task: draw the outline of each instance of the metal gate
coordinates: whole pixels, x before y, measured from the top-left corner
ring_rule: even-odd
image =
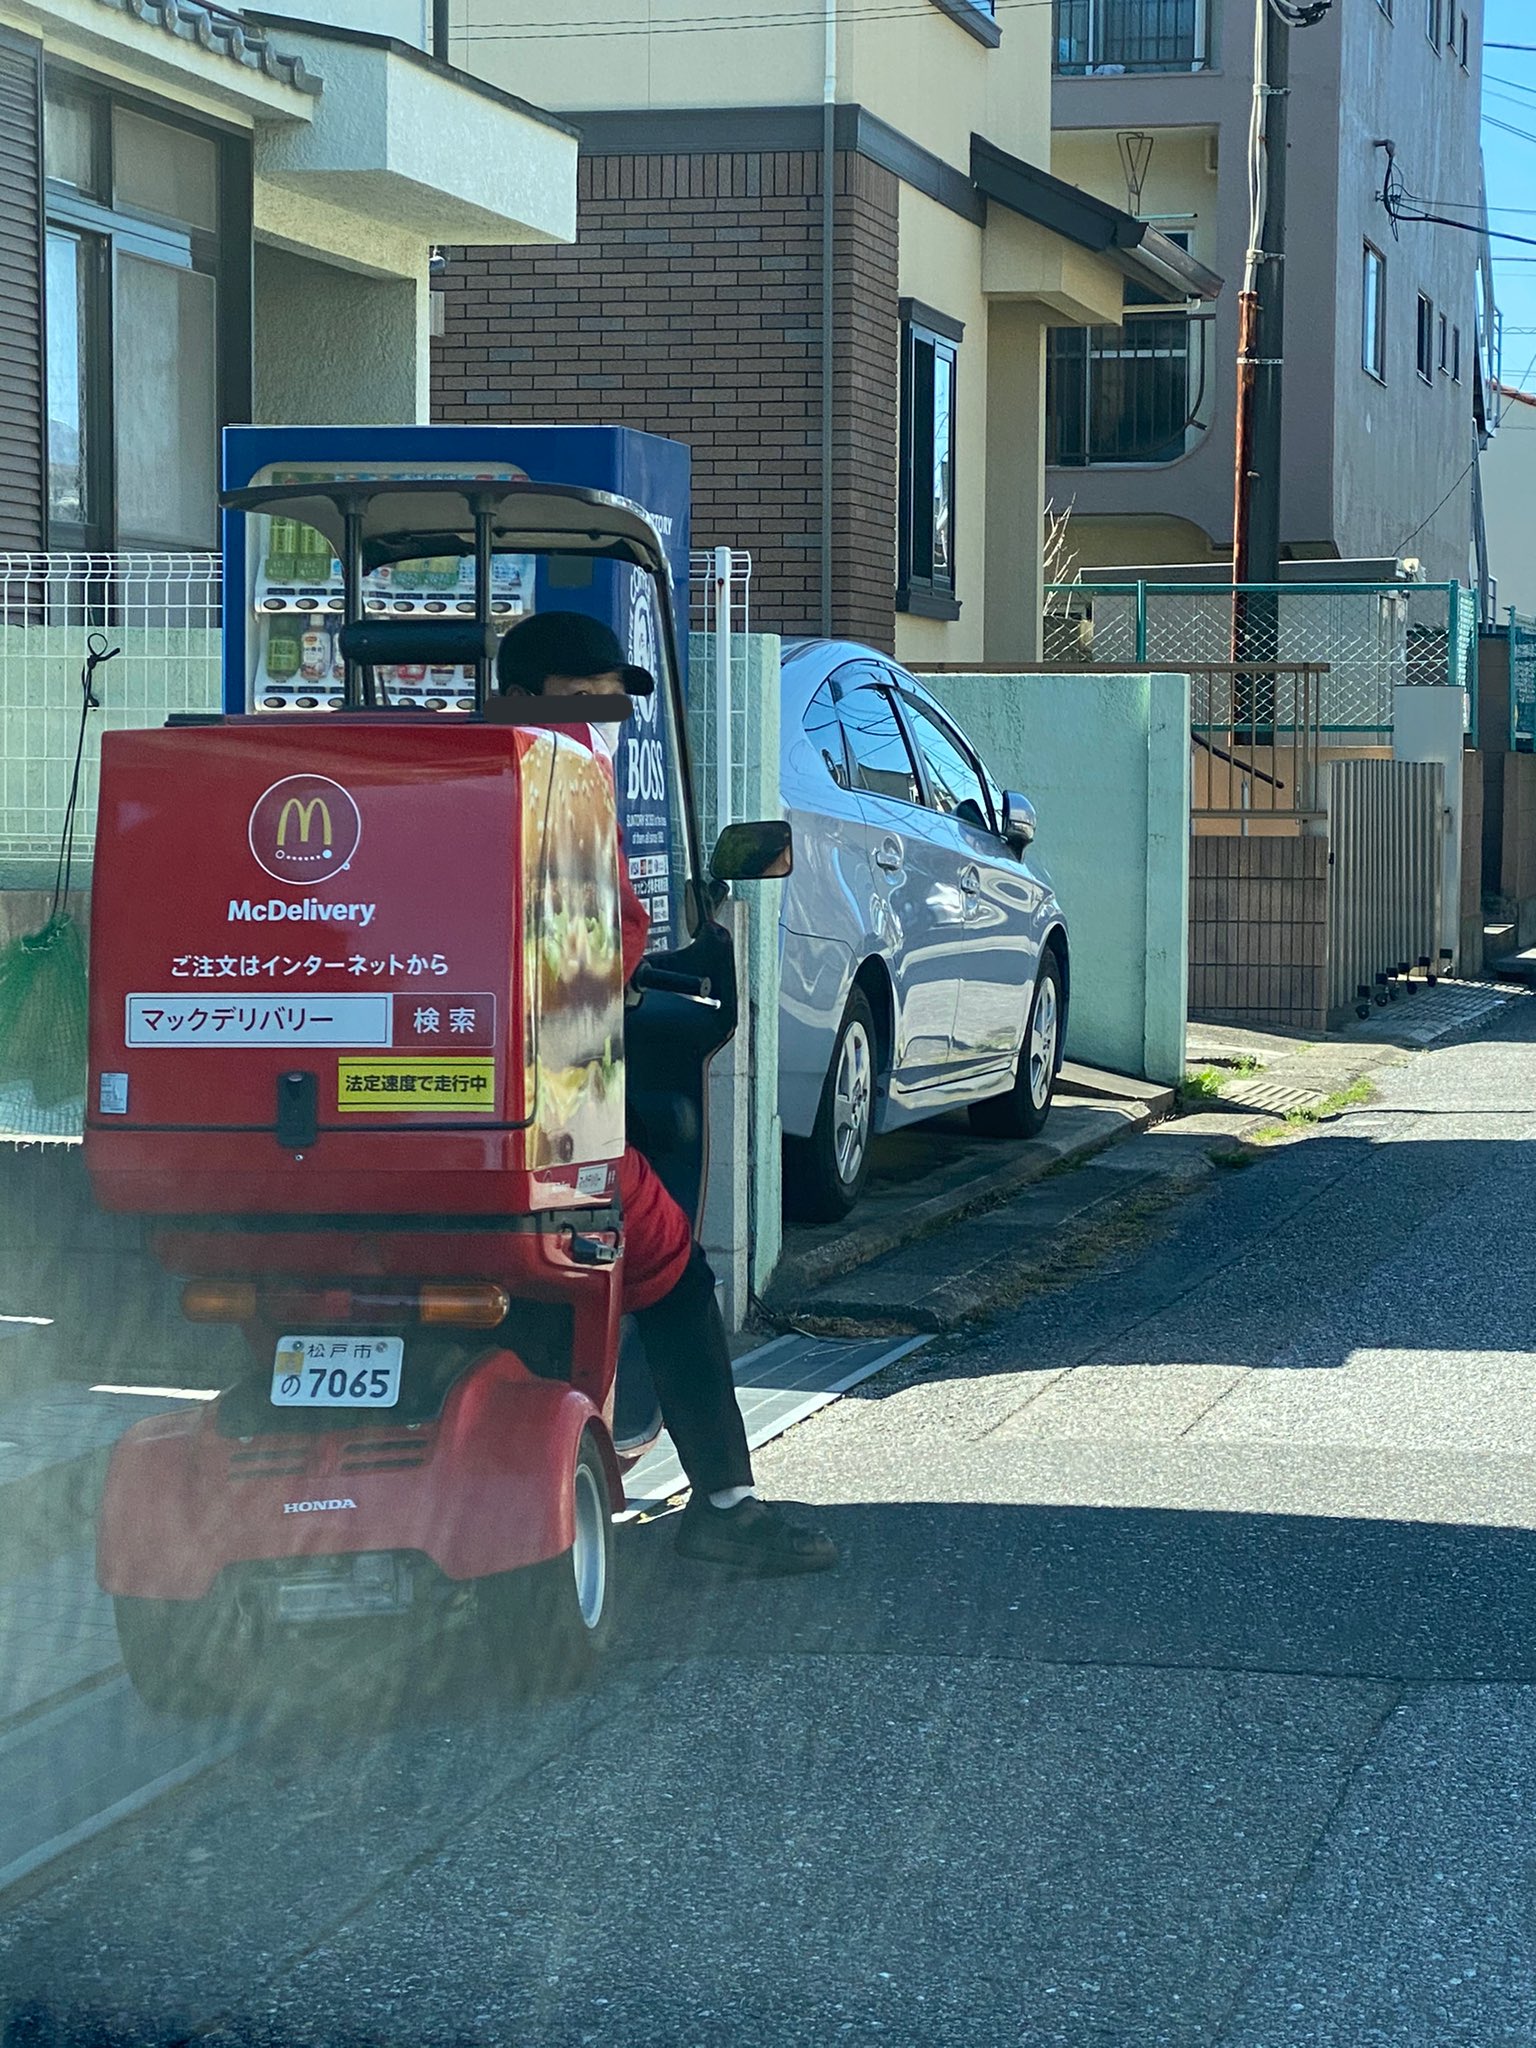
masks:
[[[1339,1012],[1355,1004],[1361,986],[1374,992],[1376,976],[1438,959],[1444,856],[1444,768],[1439,762],[1411,763],[1377,759],[1354,759],[1328,763],[1322,771],[1328,798],[1330,851],[1329,912],[1329,1011]]]

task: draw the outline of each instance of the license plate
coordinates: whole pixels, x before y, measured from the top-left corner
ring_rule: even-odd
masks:
[[[398,1337],[338,1338],[288,1334],[277,1340],[271,1396],[272,1405],[317,1408],[390,1408],[398,1403],[403,1359],[403,1339]]]

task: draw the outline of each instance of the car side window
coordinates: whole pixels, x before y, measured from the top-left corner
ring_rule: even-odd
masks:
[[[990,798],[979,765],[921,702],[904,693],[905,706],[917,745],[925,764],[936,808],[984,831],[995,832],[996,827]]]
[[[921,783],[908,745],[887,690],[866,684],[842,691],[838,708],[852,766],[853,788],[915,806],[923,805]]]
[[[803,731],[836,786],[846,790],[850,783],[843,733],[831,679],[823,682],[807,706],[803,720]]]

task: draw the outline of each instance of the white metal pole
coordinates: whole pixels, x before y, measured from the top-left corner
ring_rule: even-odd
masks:
[[[718,545],[713,552],[713,641],[716,736],[716,834],[729,823],[732,806],[731,753],[731,662],[730,631],[731,549]]]

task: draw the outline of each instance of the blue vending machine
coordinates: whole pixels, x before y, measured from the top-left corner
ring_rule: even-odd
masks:
[[[226,492],[256,485],[360,479],[433,478],[557,483],[601,490],[640,506],[667,546],[682,685],[687,690],[691,457],[685,445],[619,426],[432,425],[428,426],[236,426],[224,430],[222,480]],[[336,641],[342,611],[341,570],[327,541],[294,522],[227,511],[223,517],[224,707],[227,713],[327,711],[339,706],[342,668]],[[651,583],[644,573],[610,561],[497,554],[493,561],[492,619],[501,629],[536,611],[576,610],[601,618],[614,629],[630,660],[654,670],[661,638]],[[673,775],[667,728],[657,697],[641,700],[622,737],[615,768],[631,878],[652,916],[652,948],[678,944],[671,844]],[[369,579],[368,608],[383,616],[468,614],[472,561],[448,556],[377,569]],[[474,707],[474,681],[470,671],[444,667],[386,671],[391,703],[454,715]]]

